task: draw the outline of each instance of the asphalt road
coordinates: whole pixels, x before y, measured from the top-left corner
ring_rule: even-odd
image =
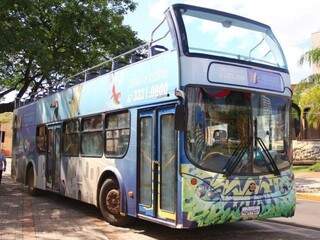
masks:
[[[296,216],[287,223],[254,221],[240,222],[203,228],[183,230],[170,228],[141,220],[136,220],[129,228],[121,228],[112,226],[103,221],[97,209],[90,205],[86,204],[51,193],[45,192],[36,197],[29,196],[26,192],[26,188],[20,184],[14,183],[6,173],[4,177],[4,181],[0,188],[0,240],[15,239],[82,239],[87,240],[91,239],[124,240],[192,240],[190,239],[218,240],[222,239],[229,240],[233,239],[244,240],[304,240],[311,239],[320,240],[320,203],[316,202],[298,201]],[[294,226],[291,224],[300,224],[300,226]],[[281,218],[277,221],[283,221]]]
[[[99,213],[95,207],[80,202],[75,200],[69,199],[50,193],[43,193],[37,197],[31,197],[27,195],[26,190],[18,184],[12,183],[9,184],[10,189],[7,189],[8,183],[8,179],[6,179],[5,184],[0,187],[0,240],[15,239],[80,239],[137,240],[187,240],[192,239],[217,240],[221,239],[256,240],[282,240],[286,239],[291,240],[295,240],[320,239],[320,230],[312,229],[308,227],[300,227],[274,222],[251,221],[220,225],[203,228],[186,230],[174,229],[141,220],[136,220],[129,228],[122,228],[111,226],[102,220]],[[319,208],[320,203],[300,202],[299,210],[306,209],[310,211],[315,208]],[[315,217],[316,221],[319,222],[319,217],[312,214],[309,218]]]
[[[292,218],[278,218],[274,220],[279,221],[281,222],[295,225],[304,226],[311,228],[318,229],[320,230],[320,202],[311,201],[303,200],[298,200],[297,203],[296,207],[295,216]],[[320,240],[320,235],[319,238]]]

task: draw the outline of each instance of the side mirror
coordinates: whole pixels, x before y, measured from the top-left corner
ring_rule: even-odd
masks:
[[[178,104],[175,109],[175,130],[184,131],[186,131],[186,115],[185,108],[183,104]]]

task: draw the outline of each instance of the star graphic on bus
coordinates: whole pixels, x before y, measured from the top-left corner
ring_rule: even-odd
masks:
[[[112,90],[112,94],[111,99],[113,99],[113,102],[116,104],[120,104],[120,100],[121,92],[117,92],[115,85],[113,84]]]

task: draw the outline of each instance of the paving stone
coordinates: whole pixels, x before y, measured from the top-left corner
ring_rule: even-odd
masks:
[[[181,235],[178,230],[174,230],[148,222],[141,221],[131,228],[120,228],[111,226],[101,219],[98,210],[93,206],[59,196],[52,193],[42,193],[37,197],[30,197],[27,193],[27,189],[21,184],[13,182],[6,171],[3,183],[0,187],[0,240],[21,240],[19,239],[28,240],[34,239],[41,240],[55,240],[59,239],[68,240],[78,239],[89,240],[110,240],[126,239],[135,240],[166,239],[199,239],[198,236],[201,230],[188,231]],[[301,179],[311,177],[313,182],[315,178],[320,180],[320,176],[312,176],[296,177],[297,184],[303,183]],[[221,229],[221,234],[225,234],[225,230]],[[206,235],[214,234],[213,231]],[[185,237],[178,238],[180,235]],[[238,226],[242,226],[240,222]]]

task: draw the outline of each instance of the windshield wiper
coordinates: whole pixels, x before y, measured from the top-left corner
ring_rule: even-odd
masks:
[[[269,151],[263,141],[260,137],[256,137],[256,139],[258,143],[262,148],[263,151],[265,155],[269,161],[271,165],[274,170],[274,174],[278,176],[280,175],[280,171],[275,161],[271,155]],[[263,153],[262,155],[264,156]]]
[[[257,120],[255,117],[254,124],[254,136],[256,141],[261,147],[264,153],[264,154],[261,155],[265,158],[265,155],[269,161],[271,165],[274,170],[274,174],[279,176],[280,175],[280,171],[275,161],[269,151],[262,139],[259,136],[258,138],[257,124]]]
[[[248,148],[246,144],[242,143],[235,149],[235,150],[232,154],[230,158],[228,160],[226,165],[224,169],[225,173],[225,176],[230,176],[234,171],[236,167],[240,162]]]

